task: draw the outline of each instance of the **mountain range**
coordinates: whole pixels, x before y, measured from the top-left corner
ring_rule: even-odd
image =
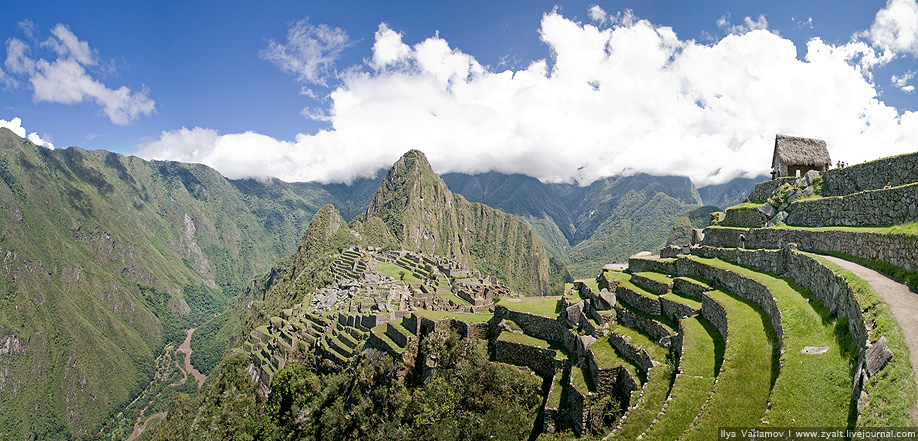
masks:
[[[0,438],[85,438],[133,399],[154,375],[153,361],[165,345],[180,343],[188,327],[199,327],[192,340],[194,365],[207,372],[249,327],[308,286],[323,284],[321,254],[296,262],[297,250],[316,240],[325,243],[391,243],[400,247],[455,257],[499,277],[519,291],[535,294],[555,292],[566,277],[565,264],[576,277],[597,271],[602,265],[663,244],[676,218],[703,202],[688,178],[641,175],[603,179],[585,187],[567,184],[545,184],[527,176],[492,173],[478,175],[446,174],[440,181],[420,152],[410,151],[384,176],[342,184],[288,183],[277,180],[229,180],[205,165],[155,161],[74,147],[49,151],[0,128],[0,261]],[[292,275],[310,274],[296,289],[270,289]],[[726,202],[735,191],[726,187],[709,194]],[[310,223],[327,226],[321,234],[306,229]]]

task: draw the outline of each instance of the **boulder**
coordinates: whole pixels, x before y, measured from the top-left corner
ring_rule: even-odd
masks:
[[[781,211],[775,216],[774,220],[777,222],[783,222],[787,219],[788,215],[789,214],[785,211]]]
[[[803,192],[802,197],[806,198],[815,194],[815,191],[813,186],[808,186]]]
[[[673,258],[680,254],[683,250],[681,246],[674,245],[670,245],[661,249],[660,254],[660,258]]]
[[[821,174],[819,171],[815,170],[810,170],[803,176],[805,177],[807,186],[812,186],[816,178]]]
[[[701,244],[704,238],[704,234],[703,229],[693,229],[693,234],[692,238],[691,245],[697,245]]]
[[[603,288],[598,295],[597,309],[603,310],[607,310],[612,309],[616,302],[616,298],[615,294],[607,289]]]
[[[563,319],[565,324],[570,327],[578,327],[583,313],[584,304],[583,302],[579,302],[566,308],[563,314]]]
[[[764,203],[756,208],[766,219],[770,219],[777,213],[774,207],[767,203]]]
[[[865,354],[865,363],[867,372],[869,376],[872,376],[879,372],[894,355],[890,349],[885,345],[886,339],[882,337],[868,349]]]

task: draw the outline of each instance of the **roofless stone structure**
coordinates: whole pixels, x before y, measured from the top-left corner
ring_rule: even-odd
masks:
[[[817,139],[805,138],[783,135],[776,135],[772,166],[772,170],[777,172],[775,177],[796,176],[802,176],[809,170],[825,171],[831,163],[831,159],[829,155],[825,141]]]

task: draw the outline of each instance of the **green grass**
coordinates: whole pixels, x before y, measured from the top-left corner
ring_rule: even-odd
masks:
[[[731,426],[758,426],[767,406],[773,376],[775,336],[769,320],[760,306],[720,290],[714,290],[707,294],[723,306],[727,314],[729,338],[724,349],[724,360],[711,396],[700,412],[698,418],[680,439],[689,440],[708,440],[717,438],[717,428]]]
[[[706,377],[693,377],[680,374],[676,376],[664,414],[660,416],[660,420],[641,438],[646,441],[654,440],[669,441],[679,438],[695,419],[711,392],[714,385],[714,378]]]
[[[654,361],[661,362],[665,361],[669,352],[667,350],[651,340],[648,336],[636,330],[616,323],[610,325],[610,331],[615,334],[624,337],[630,337],[631,344],[643,348]]]
[[[890,226],[879,227],[877,226],[837,226],[815,227],[791,226],[787,225],[770,227],[767,228],[776,229],[800,230],[820,232],[835,231],[857,232],[866,233],[889,234],[899,235],[918,236],[918,223],[909,223]]]
[[[574,365],[571,369],[570,379],[571,383],[570,384],[583,394],[585,395],[589,392],[595,392],[595,386],[592,380],[592,378],[587,368],[578,367]]]
[[[692,317],[681,320],[684,336],[683,349],[680,364],[681,374],[676,376],[666,408],[666,412],[643,439],[648,440],[674,440],[688,428],[700,411],[712,390],[717,372],[723,359],[725,344],[718,331],[702,317]]]
[[[842,427],[847,424],[853,382],[851,372],[857,356],[847,330],[847,321],[835,319],[830,312],[812,293],[796,284],[792,279],[780,278],[716,259],[698,259],[703,263],[730,271],[764,284],[775,299],[780,312],[783,330],[781,368],[771,394],[767,421],[776,427],[791,426],[816,426],[822,424]],[[829,347],[828,353],[819,355],[810,355],[799,352],[806,346]]]
[[[596,279],[592,278],[587,278],[589,279],[584,279],[578,280],[588,287],[597,295],[600,293],[601,289]]]
[[[405,350],[405,348],[399,345],[392,340],[389,336],[385,334],[387,327],[385,323],[377,326],[373,328],[369,331],[378,337],[386,344],[392,349],[397,352],[401,352]]]
[[[545,297],[528,297],[501,299],[497,304],[514,311],[530,313],[551,318],[555,318],[561,310],[559,302],[561,296],[547,296]]]
[[[472,306],[469,302],[464,299],[463,299],[455,294],[450,294],[442,296],[446,299],[451,300],[456,304],[462,306]]]
[[[598,369],[609,369],[618,366],[623,366],[631,373],[632,377],[637,381],[638,377],[637,366],[632,362],[623,357],[610,343],[608,338],[603,338],[590,345],[588,349],[592,354]]]
[[[660,298],[670,300],[690,307],[697,310],[701,309],[701,301],[684,295],[675,293],[674,292],[670,292],[660,296]]]
[[[481,323],[490,321],[493,316],[491,313],[466,313],[458,312],[440,311],[418,310],[413,312],[415,315],[433,320],[438,320],[448,318],[453,318],[468,323]]]
[[[881,371],[867,381],[865,389],[868,393],[868,404],[861,414],[860,427],[898,427],[915,426],[909,414],[909,410],[918,400],[918,390],[910,361],[910,351],[905,343],[901,327],[896,322],[888,305],[873,290],[867,282],[832,262],[813,254],[805,253],[819,261],[834,272],[847,280],[863,310],[863,317],[867,325],[873,328],[874,336],[885,336],[887,346],[896,354]]]
[[[633,275],[642,277],[658,282],[658,283],[669,284],[673,283],[673,279],[669,276],[664,274],[653,272],[641,272],[635,273]]]
[[[745,202],[740,204],[739,204],[726,208],[725,211],[734,210],[754,209],[761,205],[760,203],[749,202]]]
[[[411,271],[396,264],[384,262],[377,262],[375,266],[375,270],[396,280],[402,280],[408,283],[416,283],[422,281],[414,276]]]
[[[652,300],[657,300],[659,296],[636,285],[631,280],[631,274],[629,274],[618,272],[613,272],[614,274],[610,277],[607,272],[607,278],[610,282],[614,280],[619,282],[619,286],[633,291],[639,295]]]
[[[569,381],[568,374],[560,372],[554,375],[550,391],[546,400],[545,408],[552,408],[559,409],[563,392],[563,385],[565,381]]]
[[[502,332],[498,338],[499,341],[503,341],[531,346],[546,349],[557,351],[556,359],[568,358],[567,352],[563,345],[559,342],[543,340],[524,334],[519,334],[512,332]]]
[[[642,433],[650,427],[662,408],[669,393],[672,382],[674,369],[671,365],[664,363],[651,368],[648,373],[648,378],[638,403],[627,411],[626,416],[610,440],[634,440]]]

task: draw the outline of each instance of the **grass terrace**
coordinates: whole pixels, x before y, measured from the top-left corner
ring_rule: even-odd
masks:
[[[707,259],[697,258],[700,262],[736,273],[764,284],[775,298],[781,314],[783,330],[781,368],[771,394],[767,422],[777,427],[830,425],[842,427],[847,424],[850,408],[850,394],[853,386],[851,374],[857,354],[849,335],[846,320],[837,320],[831,313],[816,297],[790,279],[780,278],[717,259]],[[806,347],[829,347],[828,352],[818,355],[800,353]]]
[[[570,381],[566,372],[557,372],[554,376],[550,391],[547,397],[545,407],[559,409],[561,404],[564,386],[563,385],[565,381]]]
[[[584,394],[588,392],[595,392],[595,386],[593,383],[592,377],[587,368],[573,366],[571,369],[570,380],[570,384],[576,388],[579,391]]]
[[[592,354],[598,369],[609,369],[618,366],[624,366],[636,381],[639,378],[638,373],[639,369],[635,364],[621,355],[610,343],[608,337],[595,341],[588,349]]]
[[[410,270],[396,264],[384,262],[378,262],[375,267],[375,270],[396,280],[402,280],[408,283],[414,283],[421,282],[420,278],[415,277]]]
[[[717,427],[757,426],[765,412],[770,393],[771,383],[777,368],[774,358],[776,337],[769,320],[760,306],[718,289],[706,294],[723,306],[727,315],[729,338],[724,347],[724,360],[709,399],[692,425],[680,439],[706,441],[717,437]]]
[[[633,275],[638,275],[657,282],[665,284],[671,283],[673,282],[673,278],[667,275],[655,272],[640,272]]]
[[[651,426],[663,407],[670,390],[674,370],[671,365],[665,363],[653,367],[649,370],[647,380],[640,398],[636,404],[627,411],[622,421],[610,439],[614,441],[621,440],[633,441]]]
[[[468,323],[482,323],[490,321],[493,316],[491,313],[467,313],[443,311],[418,310],[413,312],[415,315],[433,320],[438,320],[451,318]]]
[[[659,298],[670,300],[690,307],[697,310],[701,308],[701,301],[681,294],[675,293],[671,291],[661,296]]]
[[[568,354],[565,348],[560,342],[543,340],[524,334],[519,334],[512,332],[501,332],[498,340],[512,343],[516,343],[540,348],[545,349],[553,350],[557,352],[556,359],[561,359],[568,358]]]
[[[638,346],[644,349],[653,360],[658,362],[662,362],[666,360],[669,351],[651,340],[648,336],[634,329],[616,323],[610,325],[610,331],[615,334],[624,337],[629,337],[632,345]]]
[[[581,282],[592,290],[595,294],[599,294],[601,290],[599,284],[595,278],[588,278],[590,279],[585,279],[579,280],[577,281]]]
[[[497,304],[514,311],[530,313],[551,318],[555,318],[561,310],[559,301],[561,296],[546,296],[544,297],[528,297],[501,299]]]

